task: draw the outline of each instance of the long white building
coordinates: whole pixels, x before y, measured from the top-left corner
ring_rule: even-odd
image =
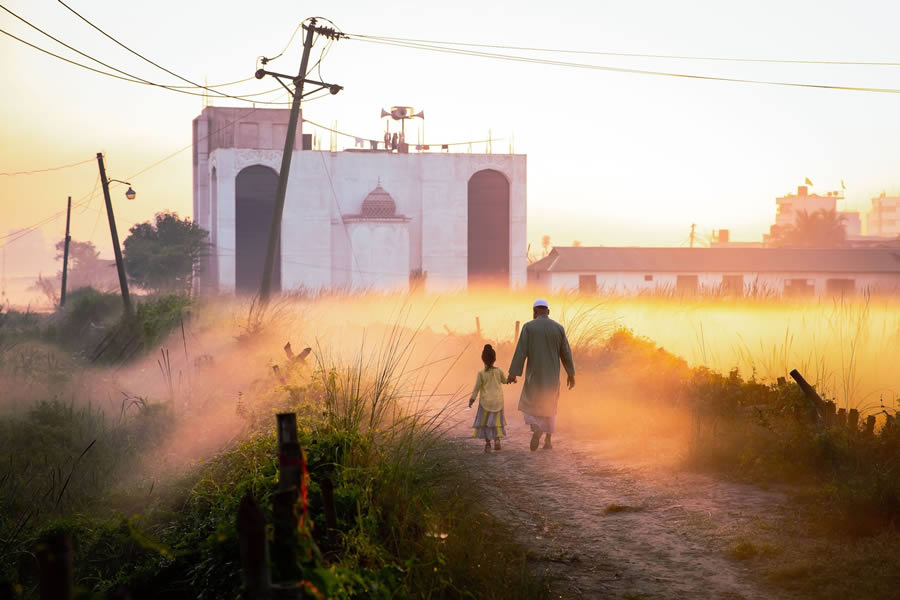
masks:
[[[304,151],[302,131],[298,131],[287,188],[275,282],[281,290],[355,289],[406,290],[412,281],[423,281],[427,291],[456,290],[481,282],[513,287],[526,284],[526,159],[525,155],[434,152],[399,153],[382,150]],[[212,252],[200,275],[200,289],[209,293],[256,293],[260,283],[288,120],[287,109],[247,109],[208,107],[194,121],[194,220],[210,233]]]

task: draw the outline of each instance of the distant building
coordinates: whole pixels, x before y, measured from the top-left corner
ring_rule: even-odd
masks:
[[[601,292],[631,294],[666,291],[682,294],[709,292],[739,295],[754,294],[826,296],[867,292],[893,294],[900,293],[900,249],[849,248],[833,249],[769,248],[660,248],[638,247],[556,247],[544,258],[528,267],[529,280],[532,284],[554,292],[570,290],[591,293]]]
[[[867,215],[867,235],[872,236],[890,237],[893,238],[900,235],[900,196],[887,196],[884,192],[879,196],[871,199],[872,207],[870,211]]]
[[[427,290],[456,290],[477,282],[516,287],[526,283],[526,159],[525,155],[436,152],[393,152],[378,148],[335,152],[310,150],[309,137],[298,131],[286,196],[275,279],[279,289],[350,289],[407,290],[411,280],[422,280]],[[212,253],[199,277],[201,291],[256,294],[260,284],[288,120],[287,109],[245,109],[208,107],[194,121],[194,220],[211,233]]]
[[[794,225],[798,215],[803,212],[810,214],[819,211],[835,211],[842,220],[846,236],[849,238],[861,236],[861,220],[859,212],[853,211],[837,211],[837,201],[844,199],[843,195],[836,191],[829,192],[823,196],[816,194],[809,194],[807,185],[798,186],[796,194],[790,194],[776,198],[777,211],[776,216],[776,221],[769,234],[763,237],[767,243],[778,229],[782,229]]]

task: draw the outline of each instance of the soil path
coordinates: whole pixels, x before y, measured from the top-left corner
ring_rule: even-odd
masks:
[[[529,451],[530,432],[519,421],[522,415],[511,411],[507,437],[500,452],[483,453],[481,440],[462,441],[471,434],[466,422],[460,422],[452,433],[462,444],[473,473],[484,490],[487,508],[510,527],[519,541],[532,551],[536,568],[552,577],[554,598],[653,598],[764,599],[780,597],[777,591],[755,585],[743,564],[727,555],[743,528],[754,527],[770,511],[785,504],[783,495],[680,470],[670,448],[651,448],[595,439],[562,430],[554,438],[554,450]],[[465,411],[465,421],[474,411]]]

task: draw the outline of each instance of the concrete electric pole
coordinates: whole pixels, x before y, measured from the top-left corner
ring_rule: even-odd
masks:
[[[311,18],[308,25],[303,26],[306,31],[306,36],[299,71],[296,77],[275,73],[260,69],[255,73],[256,79],[261,79],[266,75],[274,76],[293,96],[276,195],[272,223],[269,234],[267,251],[259,294],[259,299],[262,307],[268,303],[271,293],[275,259],[279,247],[282,219],[287,185],[289,176],[301,101],[304,96],[303,90],[305,82],[320,85],[312,94],[328,87],[331,94],[337,94],[343,87],[306,78],[310,52],[313,44],[313,35],[317,34],[333,39],[339,39],[344,35],[331,28],[316,26],[317,18]],[[281,79],[287,79],[293,82],[295,88],[292,92]],[[263,64],[269,62],[263,58]]]
[[[123,260],[118,237],[109,189],[109,183],[113,181],[130,185],[126,182],[122,182],[118,180],[107,179],[103,159],[103,154],[98,152],[97,157],[107,212],[110,230],[123,303],[126,315],[131,315],[133,311],[129,293]],[[130,198],[134,198],[134,192],[130,187],[125,196]]]
[[[70,239],[71,239],[70,232],[71,200],[71,196],[68,196],[67,211],[66,230],[64,244],[64,249],[63,264],[61,280],[61,292],[59,306],[61,307],[65,306],[67,282],[67,269]]]

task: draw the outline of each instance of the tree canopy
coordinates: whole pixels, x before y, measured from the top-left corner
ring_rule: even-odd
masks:
[[[804,211],[798,212],[794,224],[774,231],[772,245],[778,247],[813,248],[829,248],[842,247],[846,245],[846,233],[843,222],[844,218],[832,210],[819,210],[812,213]]]
[[[187,218],[180,219],[176,212],[162,212],[155,215],[155,222],[144,222],[131,227],[123,245],[123,251],[125,267],[129,277],[137,284],[146,289],[157,292],[176,293],[186,293],[191,290],[194,272],[199,268],[200,260],[208,246],[207,239],[209,233]]]

